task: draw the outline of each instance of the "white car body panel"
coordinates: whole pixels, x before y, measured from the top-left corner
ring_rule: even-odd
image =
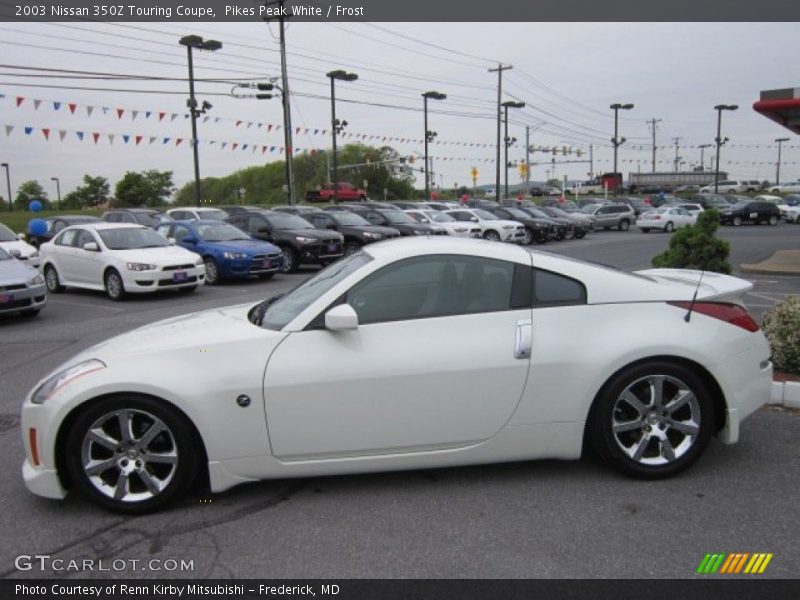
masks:
[[[143,226],[117,223],[92,223],[72,226],[64,229],[59,236],[65,231],[74,229],[88,231],[100,248],[101,252],[94,252],[71,246],[55,245],[55,239],[40,246],[42,265],[54,265],[62,285],[101,291],[105,289],[103,276],[107,268],[115,268],[121,276],[126,292],[135,293],[143,293],[154,292],[160,289],[176,289],[204,284],[205,266],[197,263],[198,255],[179,246],[172,245],[156,248],[147,248],[124,250],[111,250],[104,245],[97,231],[110,229],[129,228],[147,229]],[[172,282],[176,270],[163,270],[164,267],[174,267],[181,265],[191,267],[178,270],[194,280],[161,287],[158,282]],[[126,264],[130,262],[156,265],[157,269],[144,271],[130,271]],[[149,285],[141,284],[150,281]]]
[[[20,258],[25,264],[38,269],[41,265],[41,260],[39,252],[35,247],[22,240],[13,240],[15,241],[0,242],[0,247],[8,253],[11,254],[14,250],[20,253]]]
[[[782,204],[778,206],[780,211],[781,217],[785,220],[790,223],[800,223],[800,206],[791,206],[786,204]]]
[[[770,193],[774,194],[785,193],[800,193],[800,181],[791,182],[777,185],[770,186],[769,188]]]
[[[524,236],[524,227],[520,222],[501,219],[485,219],[473,210],[468,208],[460,208],[446,211],[442,211],[455,217],[458,213],[466,211],[478,220],[475,222],[468,222],[481,227],[481,236],[485,236],[487,232],[492,231],[497,233],[503,242],[519,243]],[[466,220],[462,222],[468,223]]]
[[[434,219],[435,215],[440,211],[430,210],[405,210],[417,221],[417,215],[421,215],[424,219],[421,223],[444,230],[449,236],[466,238],[481,237],[482,233],[478,224],[461,222],[439,222]],[[478,230],[473,233],[473,229]]]
[[[670,300],[708,299],[730,301],[740,299],[750,284],[734,277],[707,273],[692,271],[651,269],[638,276],[512,245],[439,236],[373,243],[364,252],[374,258],[311,303],[279,332],[261,328],[247,321],[247,306],[199,312],[143,327],[90,348],[69,361],[70,365],[95,357],[108,366],[71,381],[43,404],[33,404],[29,393],[22,410],[22,428],[27,454],[22,474],[31,492],[56,499],[66,494],[56,472],[56,433],[70,411],[99,396],[117,393],[148,394],[173,404],[193,422],[205,445],[212,490],[220,491],[245,481],[278,477],[298,477],[547,458],[570,459],[580,457],[586,420],[597,391],[616,371],[637,360],[659,356],[675,356],[700,363],[724,392],[726,421],[718,436],[728,444],[737,440],[740,421],[768,401],[772,374],[768,345],[761,331],[754,333],[695,312],[687,323],[685,309],[664,304]],[[431,254],[482,256],[569,275],[585,284],[588,294],[586,305],[537,308],[373,324],[346,331],[303,330],[336,299],[364,277],[397,260]],[[530,358],[514,358],[516,324],[531,319],[532,349]],[[31,465],[28,429],[36,428],[41,465]],[[240,407],[235,399],[245,393],[252,402]]]
[[[643,213],[636,221],[636,226],[640,229],[660,229],[666,231],[667,224],[671,222],[675,229],[686,226],[692,225],[696,223],[699,212],[691,213],[689,211],[677,208],[667,208],[663,210],[654,210]]]

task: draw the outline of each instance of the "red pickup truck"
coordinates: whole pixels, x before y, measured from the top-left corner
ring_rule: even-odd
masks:
[[[357,188],[350,184],[345,182],[339,182],[338,187],[337,196],[339,201],[367,201],[367,191]],[[329,202],[334,200],[334,188],[333,184],[328,184],[317,190],[312,190],[306,193],[306,202]]]

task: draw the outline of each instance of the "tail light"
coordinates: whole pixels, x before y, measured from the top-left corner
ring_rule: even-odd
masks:
[[[745,308],[735,304],[710,302],[695,302],[692,307],[692,302],[686,301],[674,301],[667,304],[687,310],[691,307],[692,311],[704,315],[721,320],[751,332],[755,332],[760,329],[759,325],[750,315]]]

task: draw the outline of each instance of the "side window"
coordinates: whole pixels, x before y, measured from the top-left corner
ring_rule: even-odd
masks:
[[[191,236],[191,231],[186,227],[182,225],[175,225],[174,230],[173,236],[177,243],[181,241],[186,237]]]
[[[121,222],[120,221],[120,214],[115,212],[112,212],[105,215],[104,216],[104,220],[108,222],[115,223]]]
[[[187,214],[185,211],[181,210],[177,210],[173,212],[169,215],[174,219],[177,220],[187,220],[188,218]]]
[[[76,237],[74,244],[77,248],[82,248],[84,244],[96,242],[92,234],[85,230],[81,230]]]
[[[66,231],[57,238],[55,244],[59,246],[73,246],[78,234],[79,230],[73,229]]]
[[[463,211],[457,211],[459,212],[450,213],[459,221],[466,222],[466,221],[470,221],[473,215],[467,212]]]
[[[256,216],[250,216],[248,218],[246,227],[248,232],[253,233],[259,233],[261,228],[267,227],[267,223],[263,218]]]
[[[166,238],[173,237],[175,237],[170,235],[170,230],[172,226],[170,224],[166,223],[161,225],[157,228],[158,233],[165,237]]]
[[[365,217],[371,224],[376,225],[383,225],[385,221],[383,217],[379,213],[373,212],[367,212]]]
[[[323,229],[327,229],[330,225],[334,225],[334,221],[328,216],[323,214],[315,214],[308,217],[316,228]]]
[[[49,221],[48,223],[49,229],[53,234],[57,233],[66,227],[64,222],[59,220],[60,221]]]
[[[347,294],[347,301],[359,315],[359,322],[365,324],[512,310],[520,300],[511,292],[515,282],[515,263],[478,257],[442,255],[422,257],[404,260],[384,268],[353,287]]]
[[[574,279],[548,271],[538,269],[534,269],[534,307],[578,305],[586,303],[586,289],[582,283]]]
[[[125,223],[130,223],[137,224],[137,222],[133,214],[127,213],[122,213],[121,216],[121,221]]]

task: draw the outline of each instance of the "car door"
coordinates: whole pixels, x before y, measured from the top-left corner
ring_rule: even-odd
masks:
[[[400,260],[378,270],[353,286],[340,300],[351,305],[361,321],[356,330],[332,332],[324,328],[322,314],[302,331],[291,333],[273,353],[266,368],[264,392],[273,455],[285,460],[401,453],[446,449],[478,443],[495,435],[514,413],[526,384],[529,362],[525,343],[530,330],[530,265],[474,256],[433,255]]]
[[[74,245],[81,229],[74,228],[66,230],[55,238],[52,250],[48,251],[48,261],[53,263],[58,273],[62,283],[70,283],[76,281],[77,261],[77,250]]]
[[[91,231],[81,229],[74,241],[74,281],[81,284],[85,284],[97,286],[103,284],[104,256],[102,251],[85,250],[84,245],[90,243],[95,243],[100,250],[101,246],[98,240]]]
[[[599,207],[595,213],[595,225],[601,227],[608,227],[612,225],[613,217],[611,213],[612,207],[606,206],[602,206],[604,207]]]

